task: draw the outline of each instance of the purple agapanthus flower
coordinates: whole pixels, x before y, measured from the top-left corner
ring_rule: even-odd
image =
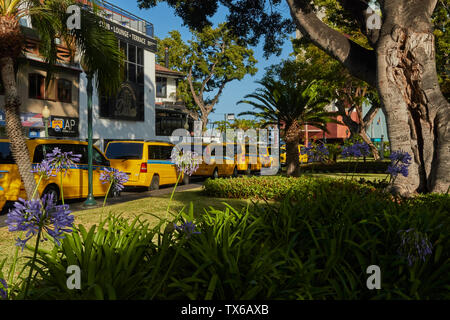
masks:
[[[303,156],[305,153],[308,157],[308,162],[313,162],[315,161],[320,162],[325,161],[329,154],[329,151],[326,145],[322,143],[318,143],[320,144],[311,144],[310,146],[301,148],[300,152]]]
[[[406,230],[399,230],[400,238],[400,245],[398,251],[398,253],[408,261],[409,266],[412,266],[417,260],[421,260],[425,261],[427,256],[432,254],[432,244],[428,239],[427,235],[417,231],[413,228]]]
[[[197,153],[189,151],[185,151],[183,152],[175,147],[172,151],[171,156],[171,160],[175,165],[178,171],[190,176],[198,169],[200,161]]]
[[[35,173],[43,177],[43,179],[47,180],[51,177],[55,177],[57,175],[53,174],[54,167],[51,164],[47,159],[44,159],[41,163],[33,166],[32,173]]]
[[[56,241],[57,245],[60,245],[60,240],[64,238],[64,233],[68,232],[72,232],[74,217],[69,209],[69,205],[56,205],[52,194],[46,195],[41,199],[26,200],[20,199],[14,204],[14,208],[9,211],[6,222],[9,227],[9,232],[26,231],[25,239],[18,238],[16,245],[23,249],[28,241],[39,232],[39,230],[46,233]],[[43,240],[47,240],[44,233],[42,232]]]
[[[104,168],[100,175],[100,181],[102,181],[102,184],[108,183],[112,184],[111,186],[113,190],[114,191],[119,192],[124,189],[124,184],[128,182],[129,178],[127,174],[126,173],[114,168]]]
[[[409,172],[408,171],[408,167],[410,166],[412,158],[410,154],[407,152],[399,151],[395,151],[390,154],[391,163],[388,167],[387,172],[388,173],[393,177],[395,177],[401,174],[405,177],[407,177]]]
[[[184,233],[188,239],[189,238],[195,234],[199,234],[202,232],[195,231],[196,225],[192,222],[184,222],[179,226],[174,223],[174,228],[181,233]]]
[[[9,297],[8,296],[7,292],[8,286],[5,280],[1,278],[0,279],[0,298],[5,300]]]
[[[369,145],[367,143],[363,142],[361,143],[357,142],[349,146],[344,147],[342,152],[342,156],[345,158],[349,157],[360,158],[358,157],[368,156],[370,153]]]
[[[54,168],[56,173],[60,172],[64,172],[65,176],[71,166],[75,165],[75,162],[80,162],[81,154],[75,154],[71,151],[67,152],[62,152],[60,148],[57,147],[52,150],[52,152],[47,154],[46,161]]]

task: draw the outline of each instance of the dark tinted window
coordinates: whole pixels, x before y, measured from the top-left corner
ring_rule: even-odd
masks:
[[[88,164],[87,149],[87,145],[67,144],[46,144],[44,145],[40,145],[36,146],[33,159],[33,163],[38,163],[42,162],[45,158],[47,153],[51,153],[55,147],[60,148],[62,152],[73,152],[73,154],[81,154],[82,156],[77,164]]]
[[[72,82],[68,80],[63,79],[59,79],[57,83],[57,89],[58,101],[69,103],[73,102],[72,101]]]
[[[173,147],[169,146],[149,146],[148,148],[149,160],[170,160]]]
[[[107,148],[106,157],[110,159],[142,159],[143,149],[143,144],[139,143],[110,143]]]
[[[15,164],[10,148],[10,144],[6,142],[1,142],[0,145],[0,164]]]
[[[0,95],[4,95],[5,94],[5,90],[1,79],[0,82]]]
[[[93,150],[93,164],[96,165],[106,166],[110,166],[110,164],[108,160],[97,150],[94,147]]]
[[[29,74],[29,98],[42,99],[44,99],[45,81],[45,77],[39,74]]]
[[[167,97],[167,78],[161,77],[156,77],[156,97],[165,98]]]

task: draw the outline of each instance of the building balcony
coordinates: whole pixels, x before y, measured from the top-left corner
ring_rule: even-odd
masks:
[[[153,24],[123,9],[117,6],[106,1],[98,0],[95,2],[103,12],[103,17],[107,20],[111,21],[120,25],[131,29],[149,37],[154,38],[154,28]],[[80,2],[87,6],[90,6],[91,1],[85,0],[80,0]]]

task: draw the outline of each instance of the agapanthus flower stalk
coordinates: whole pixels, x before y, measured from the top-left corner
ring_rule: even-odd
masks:
[[[399,174],[404,175],[402,176],[407,177],[409,173],[409,167],[411,164],[412,157],[410,156],[408,152],[400,151],[393,151],[390,156],[391,162],[391,163],[388,167],[387,172],[390,176],[392,185],[394,183],[396,179]]]
[[[39,178],[37,185],[33,193],[32,198],[33,199],[35,198],[38,189],[42,180],[47,180],[51,178],[52,177],[56,177],[56,174],[52,174],[54,169],[50,162],[46,159],[44,159],[40,164],[34,165],[31,172],[36,174],[40,177]]]
[[[103,207],[105,206],[108,195],[111,189],[112,190],[118,192],[119,192],[124,189],[124,184],[128,182],[129,178],[127,174],[114,168],[104,168],[100,175],[100,180],[102,184],[109,183],[109,186],[104,200]]]
[[[400,238],[400,245],[398,251],[399,254],[408,261],[408,265],[411,266],[418,260],[426,261],[426,257],[432,254],[432,245],[427,236],[427,235],[418,231],[412,228],[405,230],[399,230]]]
[[[64,233],[68,232],[72,232],[74,218],[67,205],[56,205],[52,193],[38,200],[34,199],[30,200],[19,199],[14,205],[14,209],[9,211],[6,222],[8,224],[10,232],[26,232],[26,239],[17,238],[16,245],[24,249],[25,245],[33,236],[37,235],[33,258],[32,259],[29,274],[24,293],[24,298],[27,297],[28,290],[35,264],[38,250],[41,238],[47,241],[46,234],[53,238],[57,245],[60,245],[60,240],[64,238]]]
[[[170,198],[166,212],[166,219],[169,212],[170,206],[172,200],[176,189],[181,178],[185,174],[190,176],[198,169],[200,162],[199,156],[195,152],[179,150],[178,148],[174,147],[171,154],[171,160],[174,164],[179,174],[175,185]]]
[[[190,237],[195,234],[199,234],[202,232],[195,231],[196,227],[196,225],[192,222],[184,222],[180,225],[179,226],[174,223],[174,228],[179,232],[186,235],[186,238],[190,238]]]
[[[200,160],[197,153],[189,151],[184,151],[180,150],[175,147],[172,151],[171,156],[171,160],[176,166],[178,172],[191,176],[198,168],[200,163]]]
[[[0,279],[0,299],[6,300],[7,298],[8,300],[8,294],[7,289],[8,291],[8,286],[5,280],[1,278]]]
[[[60,176],[61,190],[61,196],[62,202],[64,205],[63,177],[62,175],[63,171],[65,176],[70,168],[75,165],[75,163],[80,161],[82,155],[75,154],[71,151],[67,152],[62,152],[60,148],[57,147],[52,150],[52,152],[47,154],[46,159],[50,165],[54,168],[56,173],[61,172]]]
[[[17,238],[17,245],[23,249],[28,241],[33,237],[38,234],[39,230],[43,230],[47,234],[54,239],[57,244],[60,245],[60,240],[64,238],[64,233],[71,232],[73,227],[74,217],[69,209],[69,205],[56,205],[52,194],[46,195],[41,199],[26,200],[20,199],[14,204],[14,208],[8,213],[6,222],[9,227],[9,232],[26,232],[25,239]]]
[[[308,162],[315,162],[313,161],[321,162],[325,161],[329,155],[329,153],[328,149],[326,145],[322,143],[318,143],[320,144],[311,144],[310,146],[301,148],[300,152],[303,156],[305,153],[308,157]]]

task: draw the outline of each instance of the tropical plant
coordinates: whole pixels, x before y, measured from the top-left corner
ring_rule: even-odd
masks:
[[[286,144],[287,157],[286,161],[287,169],[287,175],[299,175],[299,155],[298,146],[301,134],[302,126],[306,124],[312,125],[327,132],[326,123],[334,121],[331,113],[324,110],[324,108],[330,101],[321,97],[319,88],[321,83],[317,81],[309,83],[298,81],[290,81],[276,80],[270,77],[267,77],[262,80],[257,82],[262,86],[253,93],[245,96],[245,100],[238,101],[238,104],[245,103],[254,107],[255,111],[242,112],[238,115],[250,115],[262,119],[265,126],[272,124],[279,124],[284,125],[284,129],[281,133]]]
[[[47,64],[47,85],[51,77],[52,70],[57,61],[57,51],[55,38],[60,38],[72,52],[72,58],[78,53],[81,64],[88,77],[88,101],[92,101],[92,78],[96,78],[98,87],[105,92],[112,93],[117,90],[121,82],[121,66],[122,57],[116,37],[102,26],[98,9],[93,0],[90,8],[81,10],[80,19],[80,28],[69,30],[66,25],[70,15],[66,12],[69,5],[80,5],[78,1],[72,0],[53,0],[49,1],[27,0],[0,0],[0,72],[5,94],[5,110],[7,135],[10,140],[11,150],[18,167],[28,198],[31,199],[36,185],[31,169],[31,163],[29,153],[23,132],[20,116],[20,107],[21,103],[16,79],[15,66],[20,63],[19,57],[24,50],[26,45],[25,36],[18,20],[24,18],[29,18],[33,27],[40,39],[39,52]]]
[[[216,28],[206,27],[199,31],[192,30],[193,37],[187,44],[183,41],[179,32],[175,30],[170,32],[170,37],[158,41],[158,47],[157,58],[160,63],[165,60],[165,49],[168,49],[170,67],[182,72],[187,75],[186,80],[179,83],[177,94],[186,104],[194,118],[202,120],[203,130],[206,130],[209,114],[213,111],[221,96],[226,85],[235,80],[242,80],[246,74],[254,75],[257,71],[255,66],[257,62],[253,55],[253,51],[242,44],[238,37],[232,34],[226,24],[221,24]]]

